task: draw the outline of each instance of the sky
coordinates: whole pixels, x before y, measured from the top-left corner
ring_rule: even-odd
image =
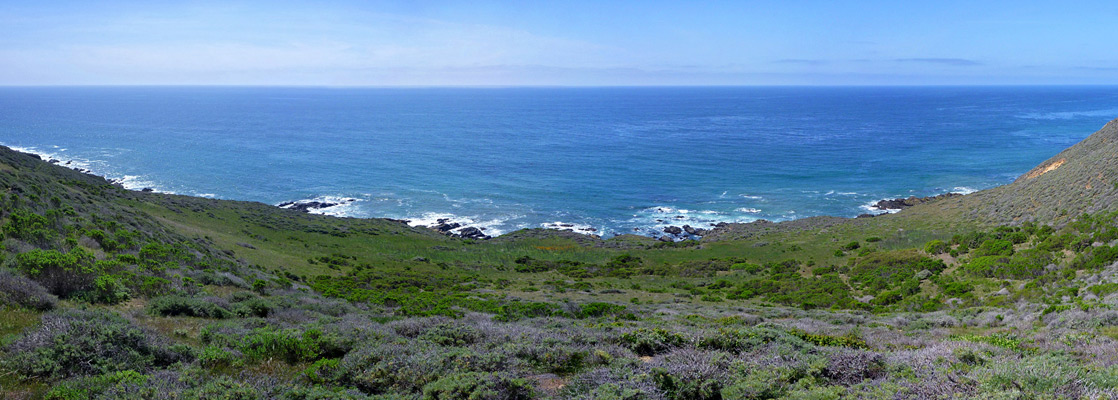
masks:
[[[745,1],[612,1],[590,0],[540,1],[328,1],[306,2],[264,1],[8,1],[0,3],[0,85],[283,85],[334,86],[616,86],[643,85],[1003,85],[1118,84],[1118,1]]]

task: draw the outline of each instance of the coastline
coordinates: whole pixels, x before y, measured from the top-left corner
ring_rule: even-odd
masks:
[[[377,216],[363,217],[352,217],[338,210],[355,207],[360,200],[352,197],[330,196],[319,196],[308,199],[290,200],[268,205],[279,208],[339,218],[363,218],[389,220],[404,223],[412,227],[427,228],[444,235],[466,239],[487,240],[526,230],[539,229],[568,232],[599,239],[633,235],[669,243],[688,241],[698,241],[709,235],[736,226],[777,224],[814,219],[853,219],[868,218],[897,213],[909,207],[931,201],[974,193],[978,190],[956,186],[952,191],[920,197],[913,195],[908,197],[884,198],[859,206],[864,212],[852,217],[825,215],[810,215],[778,220],[760,218],[745,222],[712,222],[697,226],[682,221],[694,210],[678,209],[663,206],[647,208],[666,215],[654,221],[662,224],[650,227],[634,227],[631,232],[615,232],[606,238],[599,229],[589,224],[559,221],[545,222],[536,227],[525,227],[505,232],[500,230],[494,234],[492,229],[468,217],[462,217],[447,213],[428,213],[417,218],[394,218]],[[102,178],[112,184],[127,190],[177,195],[183,194],[160,188],[152,182],[143,180],[141,176],[129,175],[115,177],[96,170],[97,165],[104,162],[62,156],[68,149],[55,146],[56,152],[42,151],[35,147],[10,146],[0,143],[11,150],[30,155],[53,165]],[[222,199],[213,194],[184,194],[198,198]],[[742,208],[746,212],[756,212],[760,210]],[[682,222],[677,224],[671,224],[673,218]]]

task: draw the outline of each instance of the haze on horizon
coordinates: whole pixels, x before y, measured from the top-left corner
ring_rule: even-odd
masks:
[[[939,85],[1118,84],[1118,1],[1057,2],[969,1],[920,2],[730,1],[700,2],[575,0],[562,2],[430,1],[359,1],[312,3],[257,1],[48,2],[4,3],[0,8],[0,85],[301,85],[324,86],[510,86],[527,85],[590,86],[656,85]]]

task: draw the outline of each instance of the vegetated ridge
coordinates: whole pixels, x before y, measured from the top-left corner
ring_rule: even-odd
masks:
[[[609,239],[541,229],[523,230],[489,240],[455,238],[392,220],[336,218],[254,203],[125,190],[99,178],[0,147],[0,394],[14,399],[213,399],[754,399],[1115,398],[1118,393],[1118,207],[1114,203],[1117,121],[1027,173],[1012,184],[964,196],[947,196],[874,218],[815,217],[780,223],[724,224],[697,241],[667,242],[628,234]]]

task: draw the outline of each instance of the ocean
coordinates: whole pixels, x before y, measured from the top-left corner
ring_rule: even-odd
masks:
[[[345,217],[388,217],[426,226],[444,218],[497,235],[524,228],[553,227],[605,236],[629,233],[658,236],[667,225],[705,228],[720,222],[778,221],[821,215],[851,217],[871,211],[869,205],[881,199],[979,190],[1004,184],[1063,149],[1078,142],[1118,115],[1118,87],[679,87],[617,88],[303,88],[277,87],[0,87],[0,143],[117,180],[127,188],[278,204],[290,201],[327,201],[341,204],[313,211]]]

